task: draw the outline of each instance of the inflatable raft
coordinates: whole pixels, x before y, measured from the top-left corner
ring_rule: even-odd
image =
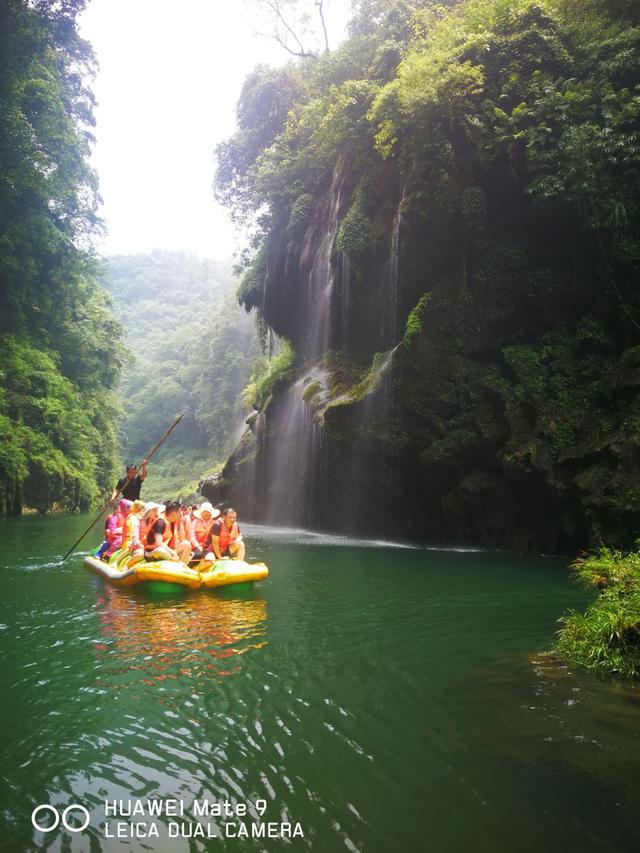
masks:
[[[268,576],[268,567],[262,563],[250,564],[241,560],[223,559],[209,564],[201,571],[178,562],[167,561],[139,562],[132,567],[120,567],[116,564],[104,561],[94,556],[87,556],[84,560],[84,565],[112,583],[121,586],[130,586],[143,583],[160,583],[183,586],[194,589],[201,588],[213,588],[263,580]]]

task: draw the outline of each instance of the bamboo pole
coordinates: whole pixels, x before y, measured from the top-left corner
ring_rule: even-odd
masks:
[[[93,528],[109,507],[115,502],[119,495],[129,483],[131,478],[127,478],[122,487],[118,490],[113,498],[110,498],[100,511],[98,515],[90,525],[62,558],[61,562],[64,562],[77,546]],[[161,438],[136,468],[136,476],[138,471],[147,463],[175,428],[183,417],[182,413],[167,430]]]

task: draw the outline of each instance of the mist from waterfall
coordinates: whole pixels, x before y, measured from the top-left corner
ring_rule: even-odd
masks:
[[[262,412],[251,419],[254,449],[242,462],[242,480],[246,506],[252,517],[270,524],[314,527],[320,523],[320,507],[331,507],[348,523],[362,528],[371,496],[361,500],[378,472],[386,467],[386,452],[370,437],[372,424],[379,424],[391,415],[393,407],[393,358],[399,335],[398,292],[404,190],[392,219],[386,259],[364,279],[347,253],[338,250],[338,231],[351,195],[345,189],[345,164],[339,161],[324,194],[319,199],[301,241],[298,262],[300,291],[304,294],[299,319],[302,331],[297,343],[297,373],[294,380],[275,389],[266,418]],[[373,326],[369,346],[388,352],[385,358],[371,354],[371,384],[356,409],[360,426],[352,449],[335,469],[336,459],[328,460],[323,410],[332,398],[332,358],[357,367],[358,351],[362,354],[362,339],[354,335],[354,314],[366,309],[372,297],[383,308]],[[328,487],[335,488],[331,502],[327,502]]]
[[[283,394],[274,407],[271,428],[264,445],[265,508],[264,515],[267,522],[307,525],[314,524],[315,495],[323,469],[323,429],[314,412],[313,398],[327,391],[328,373],[317,363],[330,348],[331,338],[332,304],[336,277],[336,240],[340,223],[343,176],[340,162],[335,168],[331,184],[320,204],[318,220],[306,231],[300,258],[301,269],[305,271],[306,300],[305,321],[306,336],[299,356],[301,375]],[[318,226],[324,232],[318,244]]]
[[[328,383],[328,377],[325,371],[316,369],[300,378],[289,387],[278,402],[279,408],[267,440],[264,474],[266,482],[266,498],[265,517],[268,522],[307,525],[313,525],[315,518],[315,497],[323,479],[325,442],[323,428],[317,416],[314,396],[309,394],[317,389],[324,389]],[[318,390],[315,398],[324,392]]]

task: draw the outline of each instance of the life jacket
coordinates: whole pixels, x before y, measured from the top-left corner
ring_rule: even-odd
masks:
[[[111,544],[117,543],[119,546],[122,540],[122,529],[126,519],[122,514],[117,511],[109,516],[109,525],[106,534],[107,541]],[[114,531],[120,529],[119,533]]]
[[[229,529],[223,519],[220,524],[219,543],[220,552],[224,553],[232,543],[236,540],[240,533],[237,522],[234,522],[231,528]]]
[[[168,521],[165,516],[165,531],[163,535],[163,542],[168,548],[175,549],[177,542],[176,542],[178,530],[180,522],[173,523]]]
[[[195,519],[194,535],[201,547],[204,547],[214,522],[213,518],[208,524],[204,519]]]
[[[164,531],[162,535],[163,545],[173,549],[175,546],[175,537],[174,524],[168,521],[164,515],[160,515],[153,523],[148,530],[146,544],[147,551],[156,547],[155,542],[155,535],[153,532],[155,525],[158,520],[163,520],[165,523]]]
[[[140,542],[145,543],[147,542],[147,538],[150,526],[151,526],[148,518],[142,518],[141,516],[139,527],[139,538]]]
[[[140,522],[141,520],[139,516],[135,514],[129,514],[124,524],[122,547],[127,548],[131,546],[134,538],[134,535],[137,534],[136,538],[141,541],[140,532]]]

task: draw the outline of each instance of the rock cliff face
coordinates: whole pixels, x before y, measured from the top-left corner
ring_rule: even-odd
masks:
[[[307,223],[293,239],[285,224],[273,230],[261,287],[244,298],[249,305],[259,303],[269,326],[294,344],[297,365],[277,382],[218,479],[202,484],[207,497],[238,504],[244,516],[257,521],[400,538],[413,537],[439,543],[466,543],[550,552],[569,552],[602,540],[626,544],[639,527],[639,440],[636,395],[640,374],[640,349],[616,338],[619,295],[603,286],[604,271],[598,247],[575,231],[570,220],[539,213],[530,205],[509,203],[510,221],[505,221],[503,201],[478,184],[466,190],[467,212],[449,213],[426,193],[420,176],[401,175],[387,166],[376,177],[376,203],[367,225],[368,243],[350,249],[345,229],[353,209],[356,182],[348,160],[340,158],[327,185],[311,204]]]
[[[569,553],[598,543],[629,545],[640,531],[640,102],[637,95],[640,42],[637,13],[627,4],[556,4],[467,0],[437,9],[393,3],[373,31],[367,27],[335,52],[294,72],[257,71],[240,98],[238,133],[221,149],[220,174],[226,201],[238,200],[263,216],[264,242],[241,287],[241,300],[294,347],[294,365],[259,398],[245,435],[217,481],[204,486],[211,498],[236,502],[242,516],[268,522],[430,541]]]

